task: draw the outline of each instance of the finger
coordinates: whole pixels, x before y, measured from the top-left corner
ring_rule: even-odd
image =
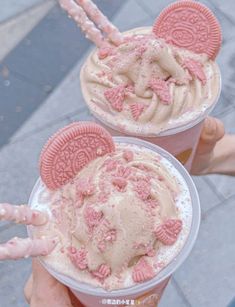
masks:
[[[28,304],[30,304],[31,296],[32,296],[33,282],[33,275],[31,274],[25,285],[24,290],[24,295],[26,300]]]
[[[224,137],[225,133],[225,128],[223,122],[217,118],[215,118],[215,119],[217,123],[216,127],[217,131],[216,133],[217,137],[217,141],[218,141]]]
[[[83,307],[85,306],[81,304],[81,303],[73,293],[69,290],[69,294],[72,306],[75,307]]]
[[[0,220],[12,221],[16,223],[19,223],[28,225],[30,224],[35,226],[42,225],[46,223],[48,219],[47,214],[36,210],[32,210],[29,206],[23,205],[18,206],[5,203],[1,203],[3,204],[0,204]]]
[[[53,306],[60,307],[72,307],[71,301],[68,293],[68,289],[47,272],[37,259],[33,259],[33,280],[34,280],[31,300],[30,305],[32,307],[49,307]]]
[[[211,117],[207,117],[204,122],[203,128],[202,131],[200,138],[204,143],[211,144],[215,143],[223,137],[225,132],[223,123],[219,119]]]

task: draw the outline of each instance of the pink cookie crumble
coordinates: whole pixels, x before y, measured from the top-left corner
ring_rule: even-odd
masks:
[[[135,266],[132,273],[132,278],[134,282],[138,283],[143,282],[147,280],[152,279],[155,275],[154,271],[152,267],[146,260],[142,258],[138,262]]]
[[[167,219],[162,225],[158,226],[154,232],[156,236],[157,239],[165,245],[173,245],[176,241],[180,232],[182,229],[182,221],[178,219]]]
[[[188,69],[191,74],[192,75],[201,81],[203,85],[205,85],[207,80],[204,72],[202,66],[202,64],[192,59],[186,59],[183,64],[184,67]]]
[[[103,280],[108,277],[111,273],[111,269],[108,265],[104,264],[103,264],[96,270],[91,272],[92,275],[102,281]]]
[[[141,200],[146,201],[144,200],[148,200],[151,195],[151,186],[149,181],[147,180],[141,179],[136,182],[134,189]]]
[[[120,112],[123,110],[123,106],[125,97],[125,85],[120,85],[115,87],[114,87],[110,89],[105,90],[104,95],[105,97],[110,103],[114,110]]]
[[[144,111],[145,107],[143,104],[139,103],[133,103],[135,104],[131,104],[130,107],[131,112],[132,116],[133,117],[135,121],[137,121],[142,113]]]
[[[81,270],[85,270],[87,267],[87,250],[86,252],[85,248],[80,248],[78,251],[74,246],[73,248],[72,246],[67,249],[68,251],[68,255],[71,261],[74,265],[76,267]]]
[[[149,86],[160,99],[162,103],[167,105],[171,104],[171,98],[169,86],[168,82],[164,80],[157,78],[150,80]]]
[[[124,150],[123,154],[123,158],[128,162],[129,162],[133,161],[134,157],[134,155],[132,151],[130,150]]]
[[[115,177],[117,178],[113,178],[112,183],[118,190],[119,191],[124,191],[125,188],[127,184],[127,180],[121,177]]]
[[[95,211],[92,207],[87,207],[85,210],[84,215],[86,223],[89,229],[90,230],[92,231],[95,227],[99,225],[99,223],[101,220],[103,216],[103,214],[100,210],[99,212]]]

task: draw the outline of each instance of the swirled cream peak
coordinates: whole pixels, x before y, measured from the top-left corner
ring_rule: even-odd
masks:
[[[126,33],[125,42],[108,50],[95,50],[88,58],[81,71],[81,83],[83,94],[92,112],[100,119],[113,127],[130,133],[157,134],[168,129],[188,122],[195,118],[212,104],[217,97],[220,89],[220,74],[216,63],[211,60],[204,54],[195,54],[189,51],[169,45],[164,40],[156,38],[149,28],[139,28]]]
[[[89,163],[77,176],[73,181],[57,191],[51,192],[46,199],[52,215],[51,222],[42,228],[35,236],[49,233],[53,233],[61,239],[52,254],[44,258],[47,263],[57,270],[82,282],[111,289],[121,288],[151,279],[178,254],[184,244],[190,229],[190,214],[185,218],[183,207],[191,208],[190,195],[181,179],[169,169],[169,165],[164,165],[163,158],[152,152],[147,152],[134,146],[117,145],[116,152],[97,159]],[[34,203],[39,203],[44,201],[46,195],[40,194]],[[48,190],[42,193],[47,194]]]

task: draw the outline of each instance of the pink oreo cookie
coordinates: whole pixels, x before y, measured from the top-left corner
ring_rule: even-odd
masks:
[[[154,23],[153,30],[157,37],[165,39],[167,43],[173,44],[173,45],[190,50],[196,53],[206,53],[211,59],[215,59],[220,49],[222,41],[222,36],[220,24],[209,8],[202,4],[192,1],[182,1],[179,1],[170,5],[164,9]]]
[[[76,122],[67,126],[60,130],[48,140],[42,151],[40,158],[40,172],[42,180],[49,189],[54,190],[63,186],[76,176],[77,173],[92,160],[111,152],[115,151],[115,146],[111,136],[103,127],[91,122]]]

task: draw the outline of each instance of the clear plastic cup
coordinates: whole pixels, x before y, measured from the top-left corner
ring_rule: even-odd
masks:
[[[133,144],[152,151],[159,154],[165,158],[177,169],[184,179],[189,190],[192,202],[192,217],[191,228],[187,239],[183,247],[176,257],[152,279],[146,282],[130,287],[112,291],[107,291],[101,288],[92,286],[91,285],[79,282],[74,279],[56,271],[51,267],[42,259],[39,258],[44,267],[48,270],[49,273],[62,283],[69,287],[79,300],[87,307],[112,306],[133,306],[156,307],[171,276],[181,264],[185,261],[193,247],[196,240],[199,228],[201,212],[200,209],[200,202],[196,188],[190,176],[181,163],[170,154],[163,149],[153,144],[136,138],[122,137],[114,137],[114,141],[117,143],[128,144]],[[32,201],[41,184],[41,179],[39,179],[35,185],[30,196],[29,203],[30,207],[32,205]],[[28,227],[29,236],[32,236],[32,229]]]
[[[81,70],[81,87],[84,99],[88,107],[96,122],[104,127],[114,136],[126,136],[137,137],[157,145],[161,147],[169,152],[177,158],[185,167],[189,171],[190,171],[195,154],[200,135],[203,125],[205,118],[212,112],[218,101],[220,96],[221,90],[221,75],[218,65],[217,67],[219,74],[220,80],[219,84],[218,95],[210,106],[203,112],[194,119],[184,124],[177,125],[176,127],[168,129],[164,131],[157,134],[148,134],[143,131],[136,133],[132,132],[132,129],[125,128],[117,124],[117,121],[115,120],[115,116],[111,117],[110,116],[108,121],[104,114],[94,108],[89,102],[89,98],[86,93],[86,83],[82,81],[83,72],[86,62],[85,63]],[[145,28],[138,28],[128,31],[124,32],[124,34],[131,34],[134,30],[136,34],[149,28],[147,27]],[[90,57],[97,51],[96,49],[88,56]]]
[[[146,141],[152,143],[161,147],[170,153],[174,156],[183,164],[185,168],[189,171],[191,170],[192,164],[196,151],[197,146],[199,141],[204,122],[207,116],[211,113],[217,103],[219,96],[210,108],[209,108],[195,120],[185,125],[167,130],[166,132],[161,133],[157,136],[152,136],[148,137],[144,135],[129,135],[126,131],[122,130],[117,130],[118,128],[110,125],[105,122],[100,118],[99,118],[97,114],[93,114],[95,121],[109,131],[112,136],[134,136]]]

